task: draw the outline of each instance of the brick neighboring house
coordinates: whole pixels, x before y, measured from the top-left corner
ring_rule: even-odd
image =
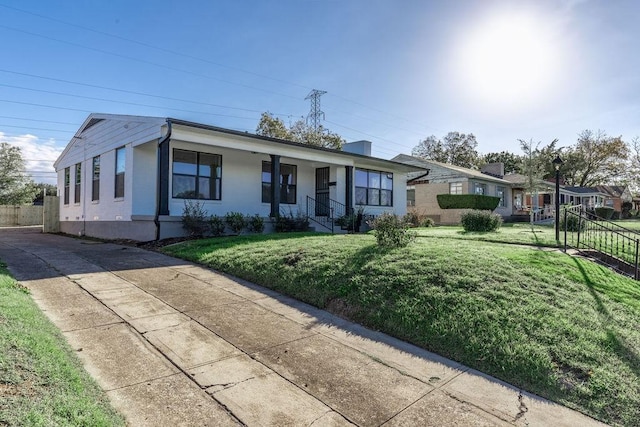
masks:
[[[480,171],[400,154],[392,159],[392,161],[428,169],[427,173],[410,173],[407,182],[407,201],[409,206],[414,208],[419,212],[431,218],[438,224],[459,224],[463,210],[455,209],[440,209],[437,200],[437,194],[481,194],[500,197],[501,201],[495,211],[506,218],[513,214],[513,201],[510,182],[502,178],[505,169],[501,163],[486,164]]]
[[[633,197],[627,186],[600,185],[595,187],[599,192],[606,194],[606,197],[604,201],[604,205],[613,208],[620,216],[622,212],[622,204],[625,202],[633,202]]]

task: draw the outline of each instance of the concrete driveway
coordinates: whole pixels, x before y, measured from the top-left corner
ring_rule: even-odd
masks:
[[[132,426],[203,426],[226,425],[270,426],[411,426],[490,426],[494,425],[543,426],[579,426],[602,425],[593,419],[520,390],[471,369],[385,335],[367,329],[255,285],[199,266],[138,248],[43,234],[36,228],[0,230],[0,259],[7,263],[12,274],[27,287],[42,310],[59,327],[88,370],[107,393],[112,402]]]

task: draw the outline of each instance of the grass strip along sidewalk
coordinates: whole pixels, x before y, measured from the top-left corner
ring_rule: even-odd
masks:
[[[104,393],[83,369],[81,363],[66,342],[60,332],[42,313],[30,297],[27,290],[19,285],[8,273],[4,264],[0,263],[0,425],[19,426],[124,426],[124,420],[110,406]]]
[[[420,230],[421,237],[406,248],[389,250],[379,249],[372,235],[332,235],[308,233],[229,237],[186,242],[164,248],[167,253],[200,263],[257,283],[402,339],[612,424],[635,425],[640,417],[640,284],[615,274],[601,266],[548,249],[470,240],[435,238]]]

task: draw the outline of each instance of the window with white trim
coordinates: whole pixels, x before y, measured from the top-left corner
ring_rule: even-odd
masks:
[[[486,184],[482,183],[476,183],[478,182],[474,183],[474,194],[485,195],[487,191],[487,187]]]
[[[462,186],[462,182],[451,182],[449,185],[449,194],[463,194]]]
[[[500,199],[498,206],[501,207],[506,207],[506,197],[505,199],[506,188],[503,186],[496,186],[496,196],[501,198]]]

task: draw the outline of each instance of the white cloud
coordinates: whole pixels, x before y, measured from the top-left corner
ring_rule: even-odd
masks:
[[[26,171],[31,174],[33,180],[37,183],[41,183],[56,184],[56,179],[55,170],[53,166],[54,162],[62,152],[63,148],[59,147],[54,139],[42,140],[35,135],[27,134],[16,136],[7,136],[4,132],[0,132],[0,143],[6,142],[11,145],[21,148],[22,156],[26,164]]]

